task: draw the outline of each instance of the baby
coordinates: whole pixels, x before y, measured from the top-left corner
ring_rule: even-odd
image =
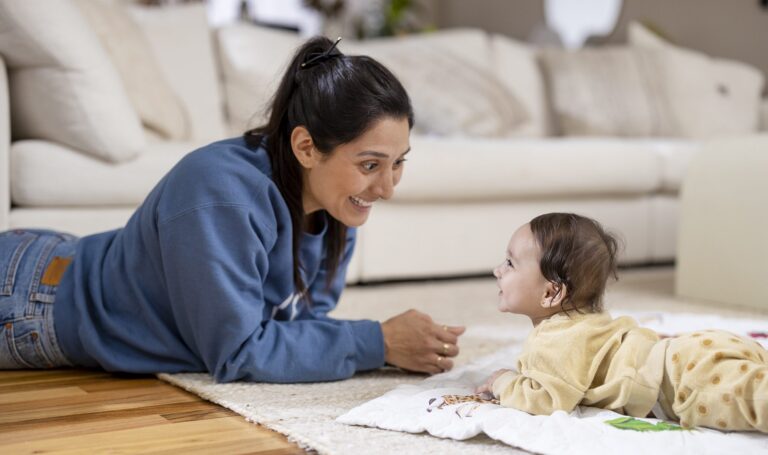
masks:
[[[499,286],[499,311],[527,315],[534,327],[517,362],[517,370],[499,370],[477,389],[477,393],[492,392],[502,405],[534,414],[550,414],[556,410],[572,411],[577,405],[598,407],[637,417],[646,417],[652,412],[658,418],[679,421],[683,427],[703,426],[724,430],[768,431],[768,352],[757,343],[724,331],[706,330],[663,339],[651,330],[641,327],[630,317],[611,318],[602,308],[602,299],[608,279],[616,276],[617,241],[595,221],[575,214],[552,213],[539,216],[517,229],[508,244],[505,261],[493,271]]]

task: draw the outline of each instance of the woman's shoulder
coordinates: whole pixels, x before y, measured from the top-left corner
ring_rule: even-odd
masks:
[[[258,214],[265,222],[267,218],[279,217],[285,211],[284,202],[276,186],[271,179],[271,168],[266,150],[262,147],[251,147],[241,138],[232,138],[208,144],[189,153],[167,174],[162,190],[163,205],[167,215],[204,207],[227,206],[238,206]],[[270,213],[274,216],[265,216]]]
[[[224,177],[248,176],[250,184],[257,183],[265,184],[271,181],[271,167],[268,155],[263,147],[253,147],[248,145],[241,136],[211,143],[192,151],[183,158],[177,166],[179,172],[183,177],[190,173],[194,173],[194,177],[204,181],[209,179],[219,182]]]

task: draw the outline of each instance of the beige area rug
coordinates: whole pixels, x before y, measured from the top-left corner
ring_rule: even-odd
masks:
[[[248,419],[284,434],[303,447],[325,454],[457,453],[463,454],[527,453],[483,436],[461,441],[442,439],[423,434],[412,434],[346,425],[335,422],[336,417],[365,402],[382,395],[400,384],[420,382],[425,376],[406,374],[393,369],[383,369],[338,382],[294,385],[248,383],[214,384],[207,374],[160,375],[160,378],[237,412]],[[504,346],[522,342],[532,327],[526,318],[498,313],[495,307],[497,289],[493,278],[354,287],[347,290],[333,316],[340,318],[384,320],[412,307],[428,313],[439,323],[468,326],[460,341],[461,353],[457,359],[457,366],[491,353]],[[680,299],[673,297],[673,271],[669,268],[622,271],[619,282],[610,287],[606,299],[608,310],[714,314],[731,317],[768,319],[768,311]]]

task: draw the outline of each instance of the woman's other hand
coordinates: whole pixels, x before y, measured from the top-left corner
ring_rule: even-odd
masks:
[[[389,319],[382,324],[385,347],[385,359],[387,363],[411,371],[434,374],[449,370],[453,367],[452,358],[459,354],[459,349],[457,345],[458,338],[466,329],[461,326],[453,326],[441,325],[434,322],[429,315],[412,309]]]
[[[492,374],[485,382],[485,383],[476,388],[475,393],[478,394],[489,393],[487,394],[493,395],[493,384],[497,378],[507,372],[512,371],[508,369],[499,369]]]

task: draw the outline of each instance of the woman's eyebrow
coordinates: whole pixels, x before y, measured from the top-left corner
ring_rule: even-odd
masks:
[[[379,158],[387,158],[389,157],[386,153],[374,151],[364,151],[359,153],[358,152],[357,156],[371,156]]]
[[[355,156],[371,156],[384,159],[389,158],[389,157],[390,156],[385,153],[376,151],[363,151],[359,153]],[[409,147],[406,151],[401,154],[401,156],[402,156],[410,152],[411,148]]]

